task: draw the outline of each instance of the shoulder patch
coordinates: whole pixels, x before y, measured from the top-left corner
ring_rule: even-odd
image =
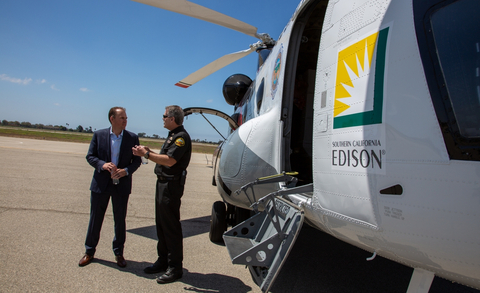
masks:
[[[180,137],[181,138],[177,138],[175,141],[175,145],[180,146],[178,147],[183,147],[185,145],[185,141],[184,139]]]

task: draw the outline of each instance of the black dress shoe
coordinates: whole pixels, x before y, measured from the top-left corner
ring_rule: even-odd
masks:
[[[88,265],[92,261],[94,257],[88,254],[85,254],[79,262],[79,266],[83,266],[81,267]]]
[[[164,266],[158,259],[154,264],[150,266],[145,268],[144,271],[145,273],[150,274],[164,273],[167,269],[167,265],[165,264]]]
[[[180,270],[181,271],[175,271],[170,269],[162,275],[156,278],[157,283],[161,284],[165,284],[173,282],[181,278],[183,274],[184,273]]]
[[[123,256],[119,255],[118,255],[116,256],[115,257],[116,261],[118,266],[123,268],[126,267],[127,263]]]

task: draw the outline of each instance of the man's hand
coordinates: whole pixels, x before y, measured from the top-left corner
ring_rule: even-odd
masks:
[[[127,174],[125,170],[123,169],[118,168],[113,172],[111,174],[111,178],[116,179],[118,179],[122,177],[127,176]]]
[[[107,162],[109,163],[105,163],[102,167],[102,169],[110,172],[111,173],[115,172],[117,170],[117,166],[113,163],[111,162]]]
[[[138,146],[134,146],[132,149],[133,154],[136,156],[144,156],[148,150],[149,153],[151,151],[148,146],[144,146],[140,145]]]

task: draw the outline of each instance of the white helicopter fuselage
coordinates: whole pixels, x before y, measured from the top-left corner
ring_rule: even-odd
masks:
[[[213,204],[210,237],[212,241],[224,240],[233,262],[246,265],[263,291],[268,291],[296,239],[303,221],[339,239],[373,253],[372,257],[379,255],[414,268],[408,292],[428,292],[434,275],[480,289],[480,235],[477,226],[480,221],[480,56],[480,5],[474,0],[302,0],[278,40],[274,42],[267,34],[258,34],[255,27],[186,0],[133,0],[215,23],[260,39],[247,50],[223,56],[184,78],[177,85],[187,88],[215,71],[255,51],[259,51],[261,56],[255,82],[245,76],[230,76],[224,84],[226,102],[236,107],[233,117],[212,109],[190,108],[185,113],[205,113],[219,115],[229,121],[231,133],[215,154],[214,181],[223,200]],[[265,205],[264,210],[239,224],[241,208],[259,210]],[[231,219],[232,207],[238,214],[236,226],[226,232],[227,221]],[[294,181],[290,172],[298,172]]]
[[[413,1],[397,0],[372,0],[354,1],[342,0],[338,1],[302,1],[265,62],[259,70],[249,97],[236,110],[243,115],[239,128],[232,132],[222,146],[216,165],[215,177],[220,194],[225,201],[236,206],[247,208],[262,196],[285,187],[281,184],[256,185],[250,198],[234,193],[240,187],[258,178],[287,171],[308,172],[303,184],[313,184],[313,193],[289,195],[289,199],[304,210],[307,223],[355,246],[422,271],[480,289],[480,235],[478,227],[480,220],[480,160],[452,158],[432,97],[430,81],[422,59]],[[301,48],[309,39],[302,39],[307,29],[315,29],[321,37],[316,52],[316,60],[302,70],[299,60],[309,61]],[[296,88],[300,77],[305,87],[304,98],[297,105]],[[300,122],[293,122],[295,115],[292,104],[302,109]],[[313,3],[319,9],[308,15]],[[310,158],[310,166],[305,165],[304,157]],[[299,148],[304,156],[294,156]],[[316,17],[322,21],[310,21]]]

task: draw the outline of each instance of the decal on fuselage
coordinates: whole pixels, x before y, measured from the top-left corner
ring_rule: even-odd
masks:
[[[332,150],[332,169],[357,172],[383,174],[385,173],[383,162],[385,161],[385,138],[383,120],[384,85],[387,45],[389,26],[339,50],[337,58],[336,84],[334,97]]]
[[[283,44],[281,44],[277,57],[276,57],[273,71],[272,76],[272,84],[271,88],[272,96],[272,101],[275,97],[275,95],[278,89],[280,77],[280,75],[282,67]]]

